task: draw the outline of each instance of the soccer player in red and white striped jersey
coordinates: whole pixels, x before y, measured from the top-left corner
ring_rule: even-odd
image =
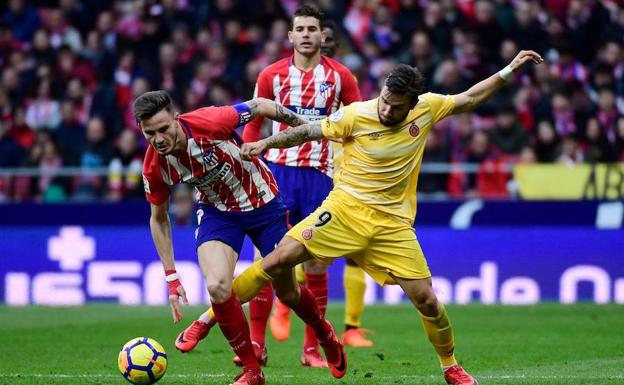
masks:
[[[170,223],[168,218],[169,186],[179,183],[187,183],[195,187],[199,195],[198,226],[195,237],[199,262],[206,280],[214,314],[211,326],[197,321],[190,331],[182,332],[175,344],[184,346],[189,333],[207,333],[216,322],[242,363],[243,371],[234,380],[233,385],[263,385],[265,380],[250,338],[249,327],[240,302],[251,299],[231,287],[234,270],[245,236],[249,236],[262,255],[270,253],[288,229],[288,212],[278,193],[277,185],[268,167],[260,160],[242,160],[234,129],[257,116],[264,116],[296,127],[305,122],[292,112],[267,99],[258,98],[233,106],[203,108],[184,114],[174,114],[171,99],[165,90],[144,93],[135,102],[134,111],[137,122],[149,144],[143,167],[143,174],[146,196],[151,205],[150,227],[153,239],[164,268],[174,323],[182,318],[178,299],[187,302],[185,293],[175,269]],[[303,287],[300,303],[288,303],[301,318],[315,327],[315,331],[324,337],[322,344],[326,353],[333,357],[339,357],[342,350],[331,325],[324,320],[324,315],[317,306],[313,294]],[[275,287],[279,298],[296,290],[292,274],[286,274]]]
[[[310,5],[302,5],[294,14],[289,38],[294,47],[293,55],[273,63],[260,72],[256,85],[255,96],[274,100],[308,121],[317,121],[325,118],[334,112],[342,105],[347,105],[362,100],[355,77],[345,66],[329,57],[321,54],[321,46],[326,36],[324,28],[324,14]],[[289,212],[290,223],[294,225],[319,207],[333,187],[333,147],[330,141],[323,139],[284,149],[270,149],[264,155],[275,177]],[[268,284],[250,304],[252,341],[263,346],[267,319],[271,308],[272,296],[271,288]],[[320,308],[324,310],[327,304],[327,267],[312,260],[305,264],[305,283],[315,295]],[[306,327],[301,363],[306,366],[323,367],[327,364],[320,355],[318,349],[318,342],[313,331]],[[277,340],[289,337],[289,310],[278,302],[271,321],[271,329]],[[246,142],[259,141],[263,118],[257,118],[245,126],[242,139]],[[286,124],[272,122],[272,136],[289,128]]]

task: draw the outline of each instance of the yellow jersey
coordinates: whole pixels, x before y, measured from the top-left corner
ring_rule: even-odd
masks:
[[[380,123],[378,113],[378,99],[353,103],[335,112],[321,122],[323,134],[327,137],[343,138],[343,157],[340,169],[334,178],[335,190],[342,190],[359,201],[383,212],[407,219],[413,224],[416,213],[416,191],[418,176],[428,134],[435,123],[452,113],[455,105],[455,98],[450,95],[427,93],[419,96],[419,101],[402,122],[392,126],[385,126]]]

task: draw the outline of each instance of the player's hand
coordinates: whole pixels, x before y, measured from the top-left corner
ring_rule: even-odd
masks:
[[[244,143],[241,147],[240,155],[243,160],[251,160],[255,156],[261,155],[266,149],[266,145],[264,141],[256,141],[258,142]]]
[[[185,305],[188,305],[188,301],[185,290],[177,276],[176,270],[169,270],[166,274],[166,278],[168,286],[169,297],[169,301],[172,313],[174,323],[178,322],[183,318],[182,313],[180,309],[180,298]]]
[[[174,323],[178,323],[183,317],[180,307],[180,298],[185,305],[188,305],[188,301],[185,290],[181,284],[176,289],[176,294],[171,294],[170,292],[169,299],[173,319]]]
[[[530,50],[521,50],[517,55],[510,64],[511,69],[515,72],[525,64],[530,61],[536,64],[540,64],[544,62],[544,60],[537,52]]]

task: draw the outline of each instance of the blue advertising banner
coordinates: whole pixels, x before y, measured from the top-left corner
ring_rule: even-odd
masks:
[[[600,230],[589,227],[482,227],[456,231],[447,227],[417,227],[417,234],[434,277],[434,288],[445,303],[466,303],[470,302],[516,304],[531,304],[546,300],[567,303],[583,301],[624,303],[624,237],[621,230]],[[88,301],[113,301],[125,304],[167,304],[167,298],[163,272],[152,242],[148,226],[48,226],[44,227],[0,227],[0,301],[15,306],[32,304],[51,305],[81,305]],[[192,228],[174,228],[173,234],[177,268],[188,294],[190,302],[196,304],[209,302],[195,254]],[[406,299],[397,286],[378,287],[369,278],[366,297],[367,302],[396,303]],[[344,260],[339,260],[330,269],[329,293],[332,300],[343,300],[342,275]],[[246,242],[236,271],[249,266],[253,254],[251,245]]]

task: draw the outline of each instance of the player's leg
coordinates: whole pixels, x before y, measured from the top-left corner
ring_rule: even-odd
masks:
[[[196,248],[198,251],[203,244],[210,241],[219,241],[224,244],[229,246],[238,254],[242,246],[244,235],[243,230],[233,221],[233,217],[219,211],[212,207],[206,205],[200,204],[197,210],[198,226],[196,230],[195,237]],[[199,342],[205,338],[211,329],[217,322],[213,309],[211,307],[195,321],[183,331],[179,335],[175,343],[176,348],[184,353],[193,350]]]
[[[268,355],[265,338],[266,332],[266,328],[273,302],[273,291],[272,286],[269,282],[260,291],[256,296],[249,301],[249,318],[251,339],[253,347],[258,363],[262,366],[266,366],[268,359]],[[261,253],[258,248],[254,247],[254,262],[262,258]],[[233,363],[238,366],[242,366],[242,361],[239,356],[234,356]]]
[[[360,328],[362,315],[364,310],[364,299],[366,288],[366,280],[364,271],[351,259],[347,257],[343,278],[345,294],[345,331],[341,340],[345,346],[358,347],[373,347],[373,342],[367,339],[365,335],[370,330]]]
[[[274,163],[267,163],[279,187],[280,192],[280,196],[289,213],[289,219],[290,225],[294,225],[302,219],[300,208],[300,201],[298,192],[300,188],[300,168],[279,165]],[[272,335],[278,341],[285,341],[289,338],[291,325],[290,318],[290,308],[284,304],[277,298],[274,302],[274,308],[272,313],[269,318],[269,324]],[[303,273],[301,266],[296,267]]]
[[[421,248],[417,240],[413,229],[409,223],[380,214],[376,221],[378,230],[372,239],[362,259],[357,260],[359,265],[380,284],[396,282],[400,285],[418,310],[426,335],[433,346],[444,372],[444,376],[447,382],[454,385],[473,385],[477,382],[457,364],[454,354],[454,339],[452,330],[444,305],[439,302],[431,285],[431,275]]]
[[[300,187],[299,202],[302,216],[306,217],[312,213],[321,206],[333,187],[333,183],[332,179],[323,173],[313,168],[300,168],[299,173]],[[305,284],[313,294],[319,307],[324,315],[326,311],[328,300],[328,279],[327,266],[312,259],[303,263],[303,268],[305,276]],[[317,367],[326,367],[327,364],[320,354],[318,349],[319,343],[315,332],[309,326],[305,326],[304,341],[302,353],[302,363],[304,366]]]
[[[293,308],[300,317],[314,328],[325,353],[330,371],[336,377],[342,377],[346,371],[346,356],[332,329],[332,334],[327,331],[330,326],[328,322],[319,322],[318,319],[324,319],[311,292],[305,287],[297,287],[289,269],[299,263],[309,259],[311,255],[319,261],[329,263],[334,258],[362,251],[367,246],[370,229],[367,213],[363,211],[362,206],[354,200],[334,191],[321,207],[290,230],[275,250],[260,262],[256,263],[236,278],[234,285],[241,287],[237,293],[253,295],[265,283],[274,277],[279,280],[274,282],[274,287],[281,300]]]
[[[289,266],[293,267],[297,264],[313,258],[300,242],[290,237],[286,236],[277,249],[262,261],[262,269],[274,278],[273,284],[278,298],[292,309],[316,334],[319,338],[320,344],[324,351],[330,372],[335,378],[341,378],[346,374],[347,364],[346,355],[334,329],[330,322],[326,320],[324,314],[319,307],[313,294],[307,287],[296,282],[294,271],[283,268]]]
[[[452,328],[444,305],[438,300],[432,287],[431,278],[421,279],[404,279],[396,277],[394,278],[418,310],[426,335],[433,346],[438,356],[447,383],[455,385],[474,385],[479,383],[471,376],[457,363],[454,353],[455,346]]]
[[[276,197],[262,207],[257,209],[245,220],[240,222],[254,246],[254,260],[258,261],[263,257],[269,254],[281,240],[288,230],[288,211],[280,197]],[[266,327],[273,300],[273,291],[271,283],[267,283],[260,290],[249,302],[250,310],[251,337],[256,357],[260,365],[266,365],[268,357],[265,341]],[[234,357],[234,363],[238,365],[242,364],[240,357]]]
[[[235,378],[234,384],[264,384],[264,376],[258,363],[252,346],[248,324],[240,302],[232,290],[232,278],[236,262],[238,258],[238,252],[226,243],[216,240],[202,243],[197,250],[200,266],[204,275],[216,320],[223,334],[237,356],[242,360],[243,372]]]
[[[314,297],[319,308],[324,317],[328,301],[328,275],[326,265],[317,262],[312,259],[303,263],[302,265],[305,276],[305,285],[310,291]],[[301,356],[301,362],[303,366],[322,368],[327,367],[327,363],[323,358],[319,351],[319,342],[315,330],[308,325],[305,325],[303,349]]]

